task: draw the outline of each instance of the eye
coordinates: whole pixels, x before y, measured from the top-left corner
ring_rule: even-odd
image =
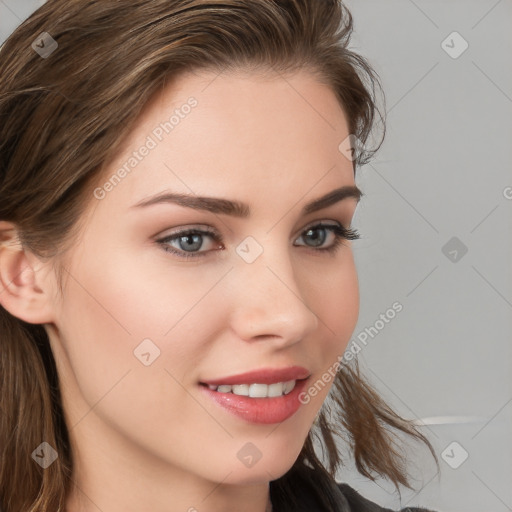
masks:
[[[312,241],[312,245],[308,245],[317,251],[322,252],[334,253],[342,244],[343,240],[355,240],[360,238],[358,231],[350,228],[346,228],[340,224],[328,224],[320,223],[307,228],[299,238]],[[332,242],[333,243],[327,245],[327,247],[321,247],[325,242],[330,233]]]
[[[178,231],[155,241],[167,252],[174,254],[180,258],[189,259],[202,257],[213,250],[217,250],[222,249],[223,237],[214,230],[210,229],[199,229],[195,228]],[[303,231],[299,239],[303,238],[313,243],[307,246],[315,251],[320,252],[334,253],[342,244],[342,240],[355,240],[360,238],[359,233],[355,230],[343,227],[341,224],[328,224],[320,223],[309,227]],[[210,250],[199,250],[204,248],[204,238],[209,239]],[[331,238],[331,243],[323,247],[328,238]],[[297,244],[300,246],[305,244]]]
[[[206,251],[197,252],[204,246],[203,240],[206,237],[217,242],[216,249],[219,249],[223,241],[222,236],[210,229],[200,230],[202,229],[188,229],[177,232],[156,241],[162,246],[162,248],[166,251],[187,259],[203,256]]]

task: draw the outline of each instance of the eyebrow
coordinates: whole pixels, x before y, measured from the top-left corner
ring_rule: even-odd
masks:
[[[203,197],[192,195],[177,193],[164,192],[154,196],[144,199],[132,206],[131,208],[147,207],[157,204],[173,203],[181,206],[199,210],[203,210],[218,214],[223,214],[243,218],[250,217],[250,207],[245,203],[221,198],[209,197]],[[305,205],[302,210],[303,215],[309,214],[328,207],[347,198],[355,198],[358,202],[364,193],[356,186],[352,185],[348,185],[336,189],[323,196],[316,199]]]

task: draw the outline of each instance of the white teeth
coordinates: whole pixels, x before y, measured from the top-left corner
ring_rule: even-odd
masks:
[[[263,398],[268,396],[268,385],[266,384],[251,384],[249,388],[249,396],[253,398]]]
[[[277,397],[289,394],[294,388],[296,383],[295,379],[290,381],[275,383],[269,385],[256,383],[252,384],[228,385],[219,385],[221,386],[208,385],[209,389],[222,393],[232,393],[241,396],[247,396],[253,398],[258,398]]]
[[[268,385],[268,389],[267,393],[269,397],[273,397],[280,396],[283,394],[283,387],[284,389],[285,384],[281,383],[275,383]]]
[[[243,384],[239,385],[233,385],[232,388],[232,393],[241,396],[249,396],[249,385],[247,384]]]
[[[284,394],[288,394],[292,391],[295,386],[295,382],[293,379],[292,381],[288,381],[284,383],[284,388],[283,390]]]

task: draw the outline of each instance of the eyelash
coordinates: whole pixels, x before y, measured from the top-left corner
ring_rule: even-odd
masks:
[[[205,251],[193,253],[188,253],[184,251],[179,251],[169,246],[168,243],[185,236],[196,235],[208,235],[215,239],[218,243],[223,244],[223,237],[210,229],[201,230],[197,229],[189,229],[177,232],[156,241],[166,251],[186,260],[203,257],[211,251]],[[362,238],[356,229],[346,228],[338,224],[326,224],[320,223],[315,225],[307,227],[301,234],[301,237],[310,230],[325,229],[334,233],[335,237],[333,244],[326,248],[320,248],[310,247],[314,251],[322,253],[333,254],[340,248],[343,240],[356,240]]]

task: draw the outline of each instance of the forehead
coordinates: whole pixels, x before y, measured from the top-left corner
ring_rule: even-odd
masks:
[[[180,192],[222,196],[232,191],[232,196],[263,194],[271,188],[296,189],[298,181],[308,188],[328,174],[332,186],[353,182],[353,164],[339,152],[338,146],[348,135],[348,123],[332,89],[318,80],[311,72],[303,71],[287,75],[245,71],[225,73],[204,71],[183,74],[164,88],[147,104],[120,151],[103,176],[104,182],[123,168],[121,181],[115,185],[115,196],[136,200],[161,190],[163,186]]]

